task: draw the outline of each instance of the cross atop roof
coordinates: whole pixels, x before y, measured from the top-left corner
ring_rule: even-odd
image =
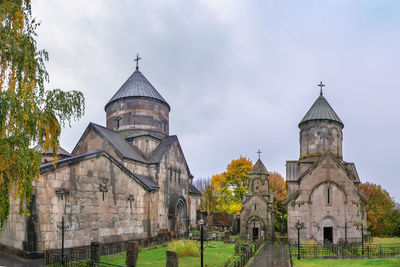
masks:
[[[257,151],[258,155],[258,159],[260,159],[260,156],[262,152],[261,153],[260,149]]]
[[[139,60],[143,59],[140,57],[139,57],[138,53],[136,59],[133,60],[136,61],[136,70],[140,69],[139,68],[138,66]]]
[[[325,86],[322,82],[321,80],[320,84],[316,85],[320,87],[320,96],[324,95],[323,94],[322,88]]]

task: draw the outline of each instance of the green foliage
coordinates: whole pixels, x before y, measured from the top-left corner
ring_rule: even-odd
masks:
[[[65,123],[75,119],[79,119],[84,113],[84,96],[78,91],[64,92],[58,89],[47,91],[43,87],[49,78],[44,62],[48,60],[48,53],[44,50],[38,50],[36,39],[36,30],[39,25],[31,16],[31,5],[29,0],[2,0],[0,4],[0,62],[1,66],[0,73],[0,229],[5,224],[10,211],[10,201],[18,200],[19,211],[29,216],[29,205],[32,194],[32,183],[39,175],[39,169],[42,155],[38,152],[31,150],[30,146],[37,143],[42,143],[45,150],[52,149],[58,151],[61,128]]]
[[[200,254],[199,249],[196,245],[194,241],[188,240],[177,240],[171,242],[168,247],[171,251],[172,250],[176,251],[179,257],[179,258],[188,257],[200,257]]]
[[[332,267],[342,267],[349,266],[354,267],[369,266],[394,267],[400,265],[400,258],[392,258],[372,259],[354,260],[356,259],[348,260],[335,260],[313,259],[304,259],[298,260],[294,257],[293,260],[294,266],[299,267],[315,267],[319,266]]]

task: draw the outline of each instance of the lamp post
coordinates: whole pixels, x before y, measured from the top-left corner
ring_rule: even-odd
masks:
[[[203,229],[204,223],[205,223],[203,219],[202,218],[199,222],[200,228],[200,246],[201,262],[201,267],[203,267],[203,257],[204,249],[203,244],[204,240]]]
[[[58,228],[61,229],[62,241],[62,264],[64,264],[64,234],[65,230],[66,230],[70,227],[66,226],[65,225],[64,220],[64,216],[62,216],[62,220],[61,225],[58,225]]]
[[[300,259],[300,230],[304,229],[306,228],[304,224],[305,223],[301,223],[300,224],[299,219],[295,226],[295,229],[297,229],[298,243],[297,241],[298,251],[298,257],[296,258]]]
[[[361,230],[362,248],[362,255],[364,255],[364,237],[363,230],[364,232],[363,222],[361,222],[361,226],[360,227],[358,223],[356,226],[356,228],[359,230]]]

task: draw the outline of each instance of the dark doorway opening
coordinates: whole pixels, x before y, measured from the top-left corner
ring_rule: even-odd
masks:
[[[259,228],[253,228],[253,240],[255,240],[259,238]]]
[[[333,243],[333,227],[324,227],[324,243]]]

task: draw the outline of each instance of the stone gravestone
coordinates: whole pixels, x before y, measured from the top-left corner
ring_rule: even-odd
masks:
[[[224,243],[229,243],[230,241],[230,234],[229,230],[225,230],[224,235]]]
[[[100,262],[100,242],[91,242],[91,252],[90,257],[91,255],[91,261],[98,262]]]
[[[138,258],[138,242],[134,241],[129,241],[127,244],[126,264],[126,266],[131,267],[136,267]]]
[[[167,250],[166,253],[166,267],[178,267],[178,255],[175,251]]]

